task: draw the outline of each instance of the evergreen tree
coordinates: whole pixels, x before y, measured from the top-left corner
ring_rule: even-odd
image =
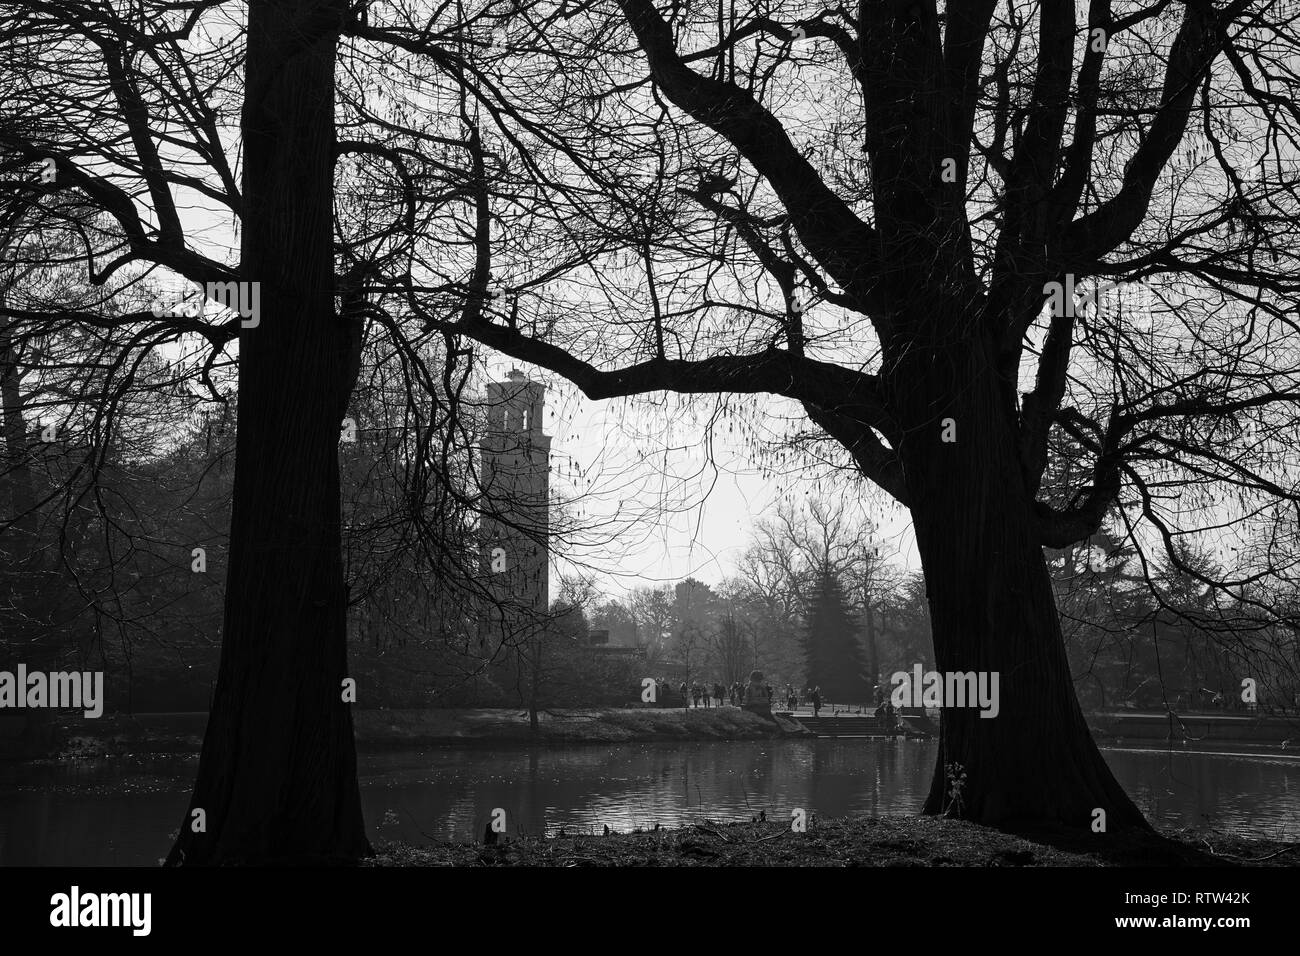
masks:
[[[805,622],[804,648],[807,662],[807,681],[809,686],[820,687],[823,700],[845,703],[867,702],[870,696],[862,650],[857,639],[859,628],[841,584],[833,573],[824,570],[816,579],[811,591]]]

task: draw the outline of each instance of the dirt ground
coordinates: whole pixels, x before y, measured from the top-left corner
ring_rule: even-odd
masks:
[[[369,866],[815,866],[824,867],[883,866],[1293,866],[1300,862],[1300,845],[1236,838],[1211,831],[1168,831],[1158,835],[1127,836],[1041,834],[1018,836],[969,823],[929,817],[845,818],[822,821],[812,816],[805,832],[793,832],[790,821],[707,822],[680,829],[624,833],[518,838],[502,835],[497,845],[440,843],[418,846],[391,843],[378,846]]]

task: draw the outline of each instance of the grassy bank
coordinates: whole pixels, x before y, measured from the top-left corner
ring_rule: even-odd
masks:
[[[540,714],[538,733],[531,732],[527,712],[515,709],[359,710],[354,713],[355,735],[359,751],[366,752],[435,746],[489,744],[494,743],[564,745],[686,740],[753,740],[806,734],[797,723],[779,718],[766,720],[735,707],[704,709],[620,709],[558,710]],[[55,760],[152,753],[198,754],[201,747],[206,714],[177,714],[173,715],[108,715],[96,720],[70,720],[61,727]]]
[[[364,711],[356,713],[356,736],[359,749],[368,750],[482,742],[544,743],[561,745],[686,740],[744,740],[763,739],[807,733],[796,723],[779,718],[766,720],[738,708],[729,707],[706,709],[605,709],[548,711],[540,714],[537,734],[531,730],[527,712],[511,709]]]
[[[442,842],[419,846],[391,843],[377,846],[372,866],[669,866],[867,866],[1048,867],[1071,866],[1294,866],[1300,859],[1298,845],[1231,837],[1213,831],[1170,831],[1153,836],[1115,837],[1064,835],[1019,836],[960,821],[908,816],[879,818],[853,817],[820,821],[813,817],[805,833],[793,833],[789,821],[706,823],[678,829],[592,836],[508,837],[498,846]]]

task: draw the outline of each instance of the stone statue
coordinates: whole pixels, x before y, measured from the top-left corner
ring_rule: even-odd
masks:
[[[772,717],[771,706],[764,683],[764,677],[762,672],[758,670],[752,670],[745,691],[744,709],[768,718]]]

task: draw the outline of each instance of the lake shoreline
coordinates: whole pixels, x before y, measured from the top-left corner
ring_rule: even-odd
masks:
[[[538,732],[531,731],[526,710],[497,708],[443,708],[354,711],[354,735],[358,753],[378,753],[423,748],[523,746],[554,747],[629,743],[785,739],[813,739],[814,735],[798,722],[775,714],[769,721],[734,706],[708,708],[558,708],[540,713]],[[10,734],[8,747],[0,746],[0,763],[44,763],[143,755],[199,755],[207,718],[206,712],[160,714],[108,714],[93,720],[63,714],[55,718],[39,741],[15,747],[19,739]],[[1207,719],[1206,715],[1191,715],[1171,725],[1183,733],[1170,734],[1168,715],[1141,714],[1089,716],[1099,746],[1161,742],[1174,752],[1191,743],[1232,744],[1286,749],[1285,738],[1300,733],[1294,723],[1276,718]]]
[[[487,747],[508,745],[548,747],[623,743],[787,739],[810,739],[814,736],[798,722],[775,714],[769,721],[734,706],[708,708],[558,708],[540,713],[538,732],[531,731],[526,710],[497,708],[442,708],[354,711],[354,734],[359,754],[439,747]],[[38,745],[0,750],[0,762],[47,762],[149,754],[196,755],[201,751],[206,712],[161,714],[108,714],[93,720],[60,714]],[[1089,717],[1096,741],[1102,746],[1135,742],[1164,743],[1174,750],[1189,743],[1236,744],[1286,748],[1281,741],[1298,733],[1295,723],[1275,718],[1211,718],[1193,714],[1171,725],[1166,714],[1090,715]]]
[[[791,821],[705,822],[682,827],[603,835],[502,836],[496,845],[465,842],[435,842],[425,845],[392,842],[375,845],[375,855],[362,864],[375,867],[464,866],[570,867],[575,866],[733,866],[884,867],[913,866],[998,867],[1225,867],[1294,866],[1300,863],[1300,844],[1237,836],[1218,830],[1165,829],[1153,834],[1106,835],[1063,833],[1017,835],[958,820],[922,816],[848,817],[819,821],[815,815],[807,819],[805,832],[794,832]]]
[[[355,710],[354,733],[358,753],[373,753],[429,747],[522,745],[565,746],[651,742],[787,739],[813,736],[795,721],[775,716],[769,720],[735,707],[679,709],[659,708],[558,708],[540,713],[538,732],[531,731],[527,711],[515,709],[461,708],[410,710]],[[170,714],[108,715],[96,720],[67,720],[60,722],[49,752],[36,760],[55,761],[147,754],[199,754],[207,715],[203,713]]]

